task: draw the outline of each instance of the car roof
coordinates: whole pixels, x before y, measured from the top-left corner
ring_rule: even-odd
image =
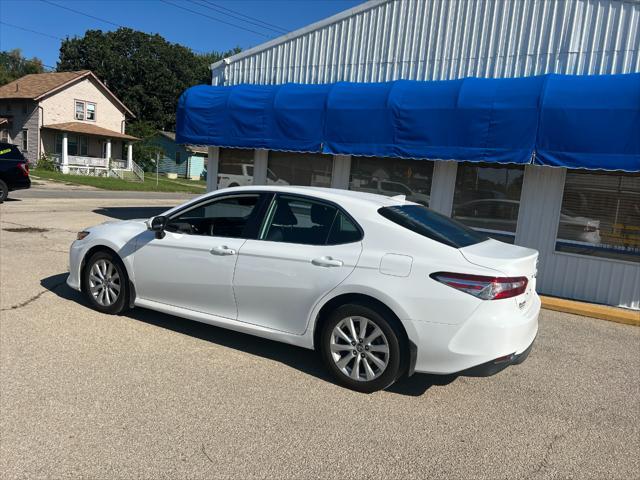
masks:
[[[359,204],[369,204],[377,207],[401,205],[406,204],[413,204],[413,202],[371,193],[340,189],[318,187],[302,186],[263,185],[265,186],[244,186],[234,187],[218,190],[212,193],[218,194],[228,192],[228,193],[245,191],[250,192],[262,191],[267,192],[274,192],[305,195],[334,202],[340,204],[344,203]]]

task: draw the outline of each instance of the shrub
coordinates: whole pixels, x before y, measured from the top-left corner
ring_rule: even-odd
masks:
[[[36,165],[38,169],[46,171],[53,171],[57,170],[57,166],[55,162],[48,155],[44,154],[43,153]]]

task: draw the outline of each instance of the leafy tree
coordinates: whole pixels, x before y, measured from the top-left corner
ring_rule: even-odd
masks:
[[[35,57],[28,59],[22,56],[20,48],[8,51],[0,51],[0,86],[4,85],[27,74],[40,73],[44,72],[42,61]]]
[[[181,45],[168,42],[158,34],[152,35],[127,28],[121,28],[114,31],[88,30],[82,38],[70,38],[63,40],[60,49],[60,59],[57,66],[58,71],[67,71],[87,69],[92,70],[134,113],[139,121],[146,122],[143,131],[149,125],[156,129],[172,130],[175,126],[175,115],[178,98],[185,89],[196,84],[206,84],[210,82],[209,64],[240,51],[236,49],[226,52],[213,52],[203,55],[195,53],[190,49]],[[132,132],[136,128],[133,122],[128,130]]]

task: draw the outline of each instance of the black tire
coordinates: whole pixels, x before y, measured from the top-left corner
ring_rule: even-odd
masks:
[[[9,191],[7,184],[4,181],[0,180],[0,203],[4,202],[7,199]]]
[[[240,185],[236,183],[231,183],[232,184],[228,185],[228,188],[237,187]]]
[[[339,307],[332,312],[322,328],[320,335],[320,350],[323,361],[338,383],[353,390],[366,393],[370,393],[387,388],[400,376],[402,363],[401,336],[391,319],[387,318],[386,312],[377,311],[374,307],[360,304],[347,304]],[[388,348],[388,357],[383,353],[372,352],[362,341],[353,346],[353,350],[345,350],[348,344],[343,340],[344,344],[336,344],[344,351],[338,352],[332,352],[332,338],[334,334],[334,329],[344,320],[353,317],[359,317],[367,319],[365,330],[370,337],[374,328],[372,324],[378,327],[384,335]],[[357,379],[353,379],[355,361],[359,355],[364,369],[364,358],[372,370],[378,368],[370,358],[374,353],[377,358],[387,360],[386,367],[380,371],[376,377],[368,381],[365,377],[366,371],[361,372],[356,370]],[[341,361],[346,361],[344,368],[351,371],[350,376],[337,365]],[[356,331],[361,327],[362,323],[356,319],[357,326]],[[383,346],[385,345],[372,345],[370,348]],[[352,356],[352,361],[347,360],[347,356]],[[362,350],[367,347],[367,351]]]
[[[118,256],[106,250],[95,252],[86,262],[83,271],[83,290],[89,302],[94,309],[103,313],[110,314],[119,314],[128,309],[129,293],[129,281],[126,270],[122,262]],[[99,300],[101,296],[96,297],[92,292],[92,285],[94,284],[91,273],[94,266],[100,262],[105,262],[101,264],[112,265],[115,272],[117,272],[118,280],[113,282],[110,292],[115,290],[114,284],[118,283],[119,287],[116,300],[108,304],[101,304]],[[115,278],[114,275],[109,278]]]

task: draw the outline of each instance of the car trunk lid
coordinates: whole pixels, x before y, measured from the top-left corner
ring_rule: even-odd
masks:
[[[535,291],[537,271],[538,251],[533,249],[504,243],[493,239],[462,248],[459,250],[466,260],[473,264],[495,270],[501,274],[510,277],[527,277],[528,283],[525,292],[515,297],[516,304],[521,311],[525,311],[532,303],[530,299]]]

